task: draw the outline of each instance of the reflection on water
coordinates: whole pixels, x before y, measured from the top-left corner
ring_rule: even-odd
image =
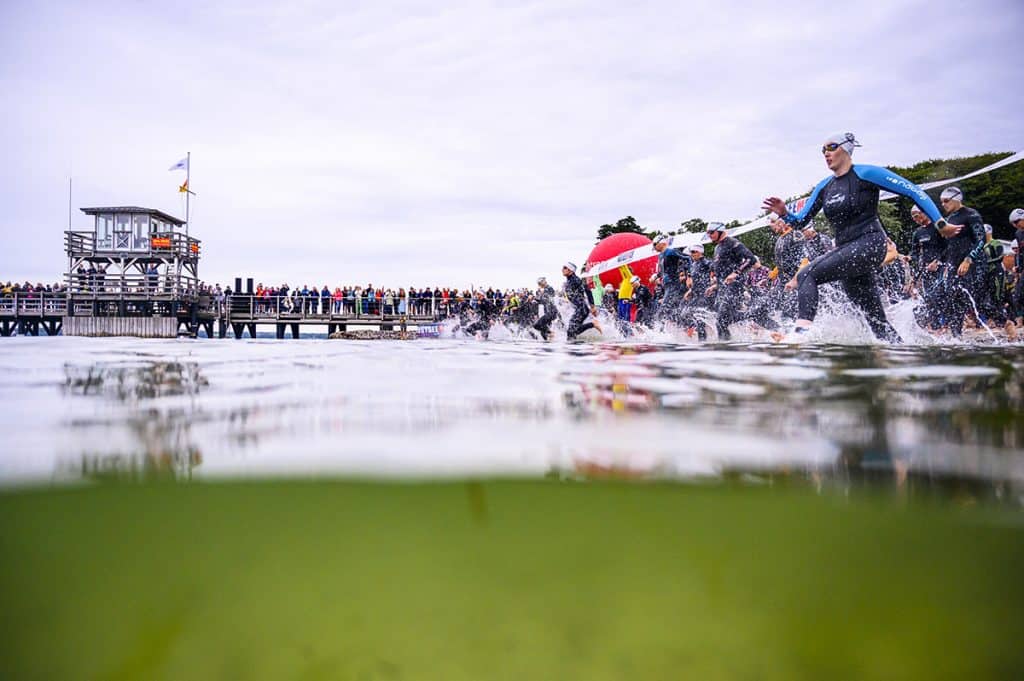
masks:
[[[190,363],[157,361],[139,365],[113,366],[101,364],[85,365],[65,364],[66,381],[65,386],[66,393],[72,395],[99,395],[122,401],[149,399],[168,396],[197,394],[206,384],[196,364]]]
[[[16,422],[15,454],[0,458],[0,479],[33,478],[333,474],[382,476],[544,475],[641,478],[737,478],[755,483],[791,480],[820,485],[882,484],[913,492],[951,491],[958,497],[1018,500],[1024,487],[1024,389],[1021,378],[1024,351],[1014,347],[943,347],[615,344],[552,345],[527,342],[422,341],[414,343],[314,341],[198,342],[62,339],[11,339],[14,351],[0,356],[0,397],[23,405],[1,417],[8,432]]]

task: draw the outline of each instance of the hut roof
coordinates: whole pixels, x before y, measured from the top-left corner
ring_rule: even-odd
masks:
[[[82,212],[88,215],[95,215],[103,213],[110,214],[125,214],[123,213],[137,214],[142,213],[151,215],[178,226],[184,225],[184,221],[159,210],[135,206],[121,206],[117,207],[93,207],[81,208]]]

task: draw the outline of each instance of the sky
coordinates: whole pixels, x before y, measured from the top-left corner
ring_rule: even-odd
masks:
[[[632,214],[644,228],[671,230],[690,217],[726,221],[757,216],[763,196],[803,193],[826,175],[820,144],[831,133],[853,131],[863,144],[854,160],[881,165],[908,165],[924,159],[1024,149],[1023,4],[1017,0],[962,2],[612,2],[349,2],[309,0],[188,3],[1,1],[0,6],[0,150],[0,197],[0,280],[56,281],[67,265],[62,236],[68,225],[68,183],[73,178],[72,229],[91,230],[83,206],[141,205],[184,217],[183,173],[167,169],[191,151],[192,233],[204,242],[199,275],[211,284],[249,275],[266,283],[398,286],[528,286],[541,274],[556,279],[563,261],[584,262],[598,226]]]

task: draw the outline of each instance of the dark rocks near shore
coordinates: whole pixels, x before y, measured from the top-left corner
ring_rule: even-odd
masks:
[[[337,331],[329,335],[329,339],[356,340],[414,340],[418,338],[417,332],[413,331],[393,331],[371,330],[355,330],[353,331]]]

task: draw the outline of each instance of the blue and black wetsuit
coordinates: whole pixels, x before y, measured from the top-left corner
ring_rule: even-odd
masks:
[[[845,175],[827,177],[815,187],[804,208],[798,215],[787,215],[782,219],[798,228],[806,224],[820,211],[824,211],[834,230],[836,242],[835,249],[817,258],[798,274],[798,314],[801,319],[814,320],[818,304],[818,285],[837,280],[852,302],[863,311],[873,332],[879,339],[898,342],[899,336],[886,318],[874,277],[886,253],[886,236],[878,217],[877,210],[880,190],[885,190],[910,198],[936,223],[942,218],[938,209],[924,191],[909,181],[882,167],[855,164]]]
[[[567,328],[567,336],[570,341],[581,333],[594,327],[592,323],[584,323],[590,314],[590,309],[593,305],[592,293],[579,276],[572,272],[566,279],[565,286],[565,294],[569,301],[574,306],[574,311]]]

